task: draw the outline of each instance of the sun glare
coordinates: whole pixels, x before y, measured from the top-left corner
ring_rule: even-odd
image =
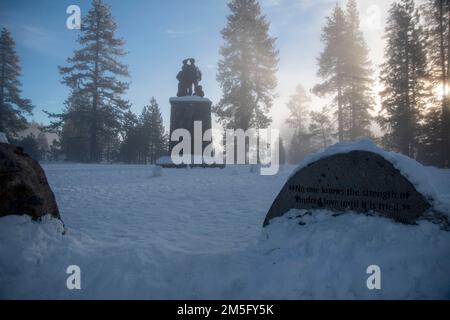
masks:
[[[435,95],[439,97],[446,96],[449,94],[449,87],[447,84],[445,87],[441,85],[439,85],[435,87],[434,90],[433,89]]]

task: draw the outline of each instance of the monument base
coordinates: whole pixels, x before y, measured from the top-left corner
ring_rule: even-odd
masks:
[[[212,103],[209,99],[196,96],[186,96],[184,97],[175,97],[170,99],[171,108],[170,129],[170,137],[171,139],[174,131],[178,129],[184,129],[189,132],[191,139],[189,154],[192,154],[195,158],[200,157],[201,161],[192,161],[191,167],[197,166],[206,167],[211,167],[210,165],[206,165],[203,160],[203,153],[205,149],[212,141],[203,141],[203,137],[206,131],[212,129],[211,110]],[[194,143],[196,138],[201,140],[202,142],[201,150],[194,150]],[[169,154],[171,154],[173,149],[180,141],[172,141],[170,138],[169,146]],[[201,122],[201,129],[199,132],[195,132],[194,127],[195,122]],[[176,167],[180,165],[175,165],[170,161],[171,164],[168,163],[164,164],[165,166]],[[201,137],[196,137],[196,135],[201,135]]]

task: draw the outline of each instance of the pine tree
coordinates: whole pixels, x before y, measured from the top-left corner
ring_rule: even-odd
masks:
[[[145,146],[147,151],[147,158],[151,164],[154,164],[158,158],[162,156],[165,152],[167,143],[166,142],[167,137],[166,136],[161,113],[156,99],[153,96],[150,101],[150,105],[145,107],[141,116],[141,124],[143,132]]]
[[[324,81],[314,87],[313,91],[320,96],[333,96],[332,104],[336,110],[335,115],[337,126],[337,134],[339,141],[350,140],[363,136],[370,136],[370,125],[372,118],[369,111],[373,110],[374,102],[371,88],[373,84],[372,76],[373,72],[369,58],[369,52],[360,27],[359,15],[355,0],[348,0],[345,12],[340,6],[336,5],[331,16],[327,18],[327,22],[322,34],[322,42],[326,45],[318,60],[319,64],[318,74]]]
[[[74,117],[84,116],[83,120],[88,126],[89,162],[100,162],[105,152],[108,158],[108,147],[116,140],[123,113],[130,107],[128,102],[121,97],[128,88],[128,83],[121,81],[116,77],[125,77],[129,76],[127,67],[117,60],[127,53],[123,50],[124,40],[115,37],[117,26],[112,17],[110,7],[106,5],[100,0],[93,0],[92,7],[82,21],[81,34],[78,40],[82,48],[75,51],[73,57],[68,59],[69,66],[60,67],[60,72],[63,76],[63,81],[71,90],[71,94],[66,104],[68,108],[63,115],[50,115],[58,118],[63,122],[69,121]],[[71,125],[76,127],[80,122],[72,120]]]
[[[401,2],[392,4],[389,14],[385,35],[387,44],[385,50],[385,61],[382,67],[381,80],[384,85],[384,89],[382,93],[382,110],[378,119],[381,126],[386,132],[384,139],[384,145],[411,157],[416,156],[421,130],[420,118],[427,98],[429,78],[427,67],[426,47],[427,43],[424,32],[420,24],[420,16],[412,0],[402,0]]]
[[[62,114],[55,114],[44,111],[48,115],[52,122],[46,127],[46,131],[55,132],[59,135],[60,140],[61,154],[63,154],[68,161],[83,162],[89,161],[89,122],[91,111],[89,96],[81,94],[79,90],[74,89],[71,94],[65,102],[65,107]]]
[[[17,132],[26,128],[27,121],[24,115],[31,115],[33,107],[31,101],[21,97],[21,84],[18,78],[21,76],[21,68],[19,64],[19,60],[15,48],[15,43],[9,31],[3,27],[0,37],[0,132],[3,132],[11,138],[15,137]]]
[[[287,104],[287,107],[289,111],[289,115],[286,122],[290,127],[295,129],[301,132],[305,131],[307,127],[308,114],[309,104],[311,102],[311,98],[306,91],[302,85],[297,85],[295,94],[291,96]]]
[[[286,164],[286,151],[284,145],[283,139],[280,136],[279,143],[279,164],[282,165]]]
[[[438,101],[429,104],[429,107],[425,116],[424,133],[424,143],[425,150],[422,152],[423,156],[428,155],[426,161],[429,164],[450,166],[450,97],[449,93],[450,63],[450,5],[449,1],[439,0],[428,0],[423,6],[425,25],[428,36],[429,43],[428,50],[429,63],[431,70],[431,80],[434,88],[438,88],[441,93]]]
[[[360,28],[360,23],[359,14],[357,10],[357,5],[355,0],[349,0],[347,4],[346,11],[347,28],[346,34],[349,52],[348,62],[345,66],[344,80],[349,83],[344,93],[344,100],[347,104],[349,119],[348,139],[353,140],[359,137],[371,135],[370,128],[372,117],[369,112],[373,110],[374,102],[372,93],[373,79],[372,81],[373,72],[369,56],[369,51],[362,32]]]
[[[43,153],[39,146],[39,144],[34,134],[30,133],[29,135],[20,140],[14,142],[17,146],[21,147],[30,157],[37,161],[43,160],[42,159]]]
[[[291,96],[287,104],[287,107],[289,111],[289,115],[286,122],[290,127],[294,129],[294,133],[292,137],[289,149],[289,161],[292,163],[299,163],[307,154],[311,152],[310,134],[308,131],[308,125],[309,103],[311,99],[302,85],[297,85],[295,94]]]
[[[122,126],[122,142],[120,146],[120,152],[119,159],[125,162],[130,163],[139,163],[140,153],[141,148],[143,143],[141,137],[140,132],[139,119],[134,113],[129,110],[124,114],[124,118]]]
[[[311,119],[309,129],[311,136],[311,142],[313,150],[316,149],[325,149],[331,144],[332,140],[331,138],[333,127],[330,119],[325,108],[318,112],[312,111],[310,114]]]
[[[321,36],[321,40],[325,46],[318,60],[319,68],[317,75],[324,80],[323,82],[315,86],[313,90],[315,94],[321,97],[325,96],[332,95],[333,99],[331,104],[336,108],[335,114],[337,121],[337,134],[339,141],[343,141],[349,124],[346,125],[346,118],[344,102],[344,91],[346,87],[346,69],[350,55],[349,52],[349,46],[347,34],[348,28],[345,14],[341,7],[336,5],[331,16],[327,17],[327,20]]]
[[[271,108],[275,94],[274,90],[277,84],[276,75],[278,60],[278,51],[274,48],[276,39],[269,36],[269,23],[262,14],[259,3],[255,0],[232,0],[228,5],[231,13],[227,18],[228,22],[226,27],[222,30],[222,35],[225,42],[220,51],[222,58],[218,65],[217,79],[222,89],[223,94],[222,98],[214,110],[220,121],[226,128],[242,129],[246,130],[250,128],[267,128],[271,121],[268,114]]]
[[[296,131],[293,135],[290,142],[288,156],[289,162],[295,164],[300,162],[309,154],[313,151],[311,144],[311,134],[308,132],[303,132],[303,133]]]
[[[157,102],[155,98],[151,98],[150,105],[144,107],[139,118],[129,110],[124,116],[124,120],[122,126],[122,143],[120,147],[120,153],[119,158],[123,161],[130,163],[137,163],[144,164],[149,162],[153,164],[162,156],[167,153],[168,139],[164,129],[162,116]]]

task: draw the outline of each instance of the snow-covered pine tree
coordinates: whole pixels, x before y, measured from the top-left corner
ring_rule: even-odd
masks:
[[[226,128],[241,129],[246,130],[250,128],[267,128],[271,121],[268,114],[272,105],[275,95],[274,90],[277,84],[276,75],[278,60],[278,52],[275,48],[275,38],[269,36],[269,23],[261,12],[260,6],[257,0],[232,0],[228,5],[231,13],[227,18],[227,25],[222,31],[222,36],[225,42],[220,51],[222,57],[218,65],[217,79],[222,89],[222,98],[214,110],[220,121]]]
[[[69,107],[63,115],[51,115],[60,118],[65,125],[74,117],[84,116],[83,122],[88,123],[89,149],[89,162],[100,162],[109,142],[115,139],[118,132],[123,114],[130,106],[128,101],[124,100],[122,96],[128,88],[128,83],[117,78],[129,76],[127,67],[118,60],[127,53],[123,50],[124,40],[115,37],[117,26],[112,16],[110,7],[105,4],[100,0],[93,0],[92,7],[82,21],[81,34],[78,41],[82,48],[75,51],[73,57],[68,59],[69,66],[60,67],[60,72],[63,76],[62,82],[71,89],[71,96],[68,100]],[[81,106],[72,104],[76,101],[87,101],[88,106]],[[78,121],[72,121],[71,126],[77,126]],[[81,107],[84,112],[78,112]]]
[[[379,123],[386,132],[383,139],[385,147],[393,149],[411,157],[416,157],[417,147],[421,132],[421,115],[430,90],[429,86],[429,76],[427,65],[426,47],[427,43],[425,32],[420,24],[420,17],[413,0],[402,0],[391,5],[385,33],[386,42],[385,53],[385,61],[382,66],[381,79],[385,89],[381,92],[382,102],[382,109],[378,118]]]
[[[27,121],[24,115],[31,115],[33,107],[31,101],[21,97],[21,84],[19,80],[21,73],[21,68],[19,64],[19,59],[15,50],[15,43],[9,31],[3,27],[0,37],[0,132],[4,132],[8,136],[12,138],[16,137],[17,132],[26,128]]]

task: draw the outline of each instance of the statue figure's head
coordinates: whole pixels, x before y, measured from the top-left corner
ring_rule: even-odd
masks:
[[[189,60],[192,66],[193,65],[195,64],[195,59],[194,58],[190,58]]]

